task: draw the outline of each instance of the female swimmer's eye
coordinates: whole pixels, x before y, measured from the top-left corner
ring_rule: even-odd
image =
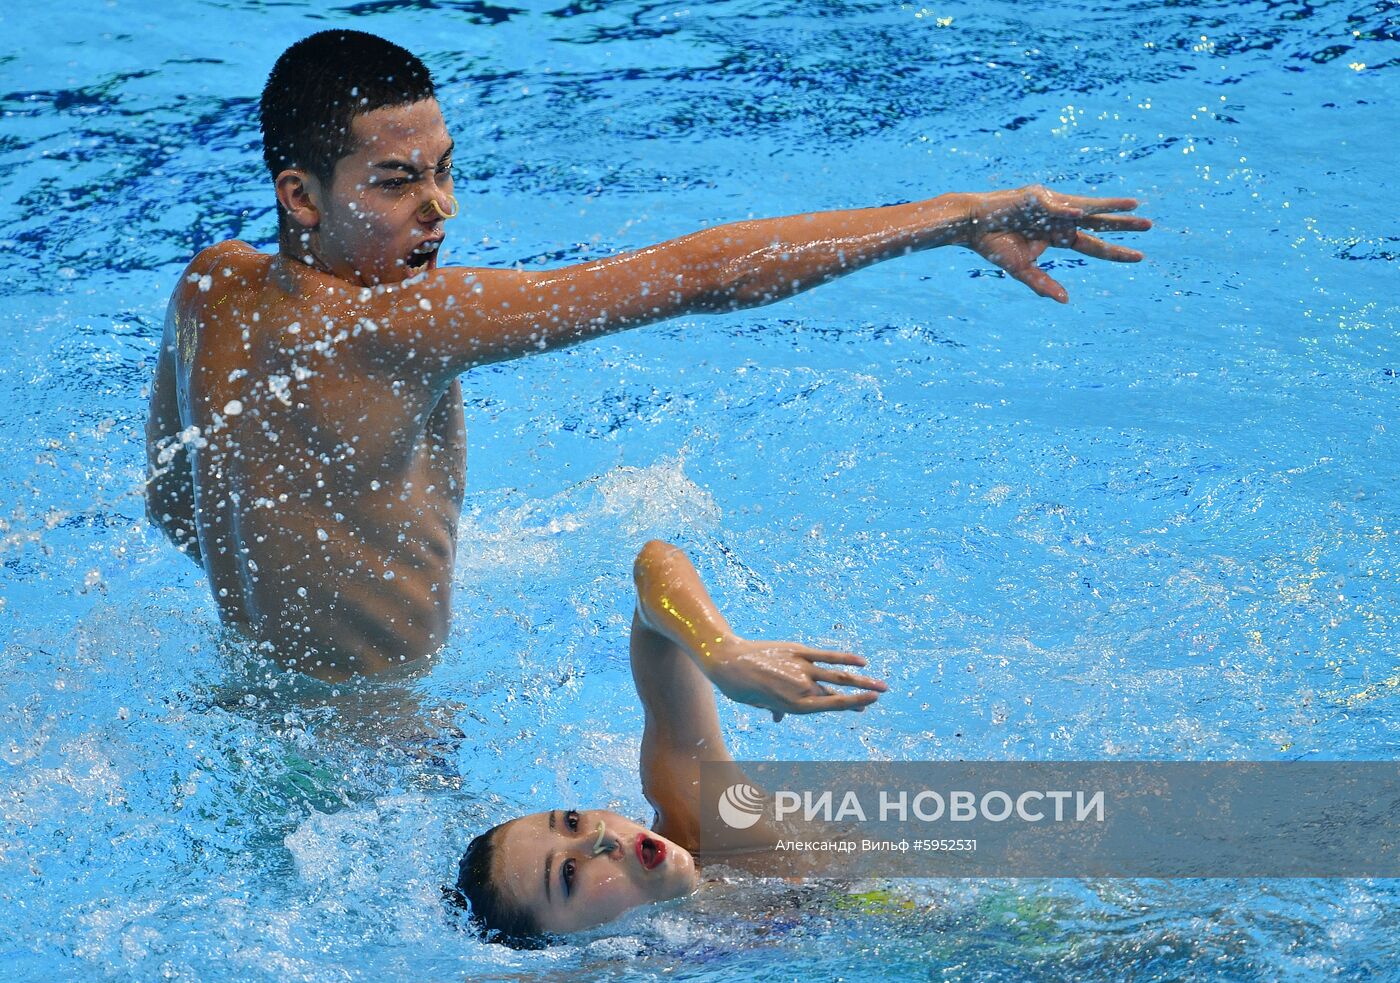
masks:
[[[566,812],[566,823],[570,831],[577,832],[580,821],[580,814],[575,810],[570,810]]]
[[[387,179],[376,182],[377,186],[387,188],[398,188],[403,187],[406,183],[406,178],[394,178],[392,179]]]
[[[566,859],[561,866],[561,877],[565,890],[566,897],[573,893],[573,885],[576,873],[576,862],[572,859]]]

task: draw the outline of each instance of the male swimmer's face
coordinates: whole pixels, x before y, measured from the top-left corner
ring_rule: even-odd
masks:
[[[516,819],[500,830],[493,875],[498,888],[513,904],[532,914],[543,932],[568,933],[604,924],[637,905],[668,900],[691,893],[699,883],[693,859],[686,850],[616,813],[599,810],[555,810]]]
[[[452,143],[436,99],[427,99],[411,104],[380,109],[354,117],[351,125],[352,151],[336,163],[328,194],[324,196],[318,227],[320,260],[341,275],[349,274],[353,282],[369,285],[398,282],[436,266],[436,253],[444,234],[444,213],[453,213]]]

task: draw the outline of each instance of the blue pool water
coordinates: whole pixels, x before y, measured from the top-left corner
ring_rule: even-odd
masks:
[[[784,635],[865,653],[892,688],[862,716],[768,722],[755,710],[722,708],[736,757],[946,759],[1393,759],[1400,736],[1397,531],[1400,381],[1393,158],[1400,6],[1390,0],[1135,2],[590,2],[70,2],[0,11],[0,172],[3,176],[0,392],[0,959],[6,978],[337,979],[598,976],[687,979],[1346,979],[1395,972],[1397,889],[1387,881],[908,881],[887,885],[898,902],[869,911],[843,886],[731,885],[541,954],[482,946],[445,920],[437,891],[471,833],[524,810],[581,804],[647,817],[634,772],[641,724],[625,660],[630,555],[651,535],[690,547],[741,633]],[[450,233],[447,263],[552,265],[628,249],[721,221],[1032,183],[1140,197],[1157,224],[1135,268],[1053,257],[1073,304],[1053,305],[951,248],[890,263],[774,308],[674,322],[465,377],[470,463],[452,638],[430,676],[335,698],[259,691],[221,637],[203,577],[143,522],[144,404],[167,294],[192,253],[227,236],[268,247],[274,231],[254,112],[263,76],[287,43],[336,24],[383,33],[427,60],[456,139],[463,214]],[[468,735],[444,768],[403,755],[395,729],[409,704],[450,717]]]

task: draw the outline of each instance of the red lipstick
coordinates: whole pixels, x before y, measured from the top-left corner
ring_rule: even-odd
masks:
[[[635,842],[635,851],[639,861],[645,870],[652,870],[658,867],[664,862],[666,854],[666,845],[664,841],[649,836],[645,833],[639,833]]]

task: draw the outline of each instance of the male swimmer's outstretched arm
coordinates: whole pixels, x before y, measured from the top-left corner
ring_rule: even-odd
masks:
[[[1035,262],[1051,245],[1113,262],[1138,262],[1143,253],[1099,239],[1093,231],[1136,232],[1151,228],[1148,219],[1123,213],[1138,207],[1132,198],[1094,198],[1064,194],[1034,186],[1010,191],[947,195],[908,204],[816,213],[720,225],[615,257],[544,271],[443,268],[430,272],[416,285],[380,296],[384,323],[376,332],[380,341],[416,355],[425,372],[448,379],[474,366],[566,345],[627,328],[692,313],[734,311],[772,303],[884,260],[933,247],[956,244],[967,246],[1043,296],[1067,303],[1068,293]]]
[[[634,681],[646,714],[640,765],[643,792],[657,810],[656,831],[692,850],[698,844],[700,763],[733,761],[721,734],[712,684],[734,700],[766,709],[779,721],[784,714],[863,709],[888,687],[881,681],[827,665],[863,667],[866,662],[860,656],[811,648],[790,642],[746,640],[735,634],[715,605],[684,552],[668,544],[652,540],[641,551],[633,564],[638,600],[631,636],[631,664]],[[827,686],[856,686],[857,692],[833,693]],[[732,781],[745,780],[736,765]]]

